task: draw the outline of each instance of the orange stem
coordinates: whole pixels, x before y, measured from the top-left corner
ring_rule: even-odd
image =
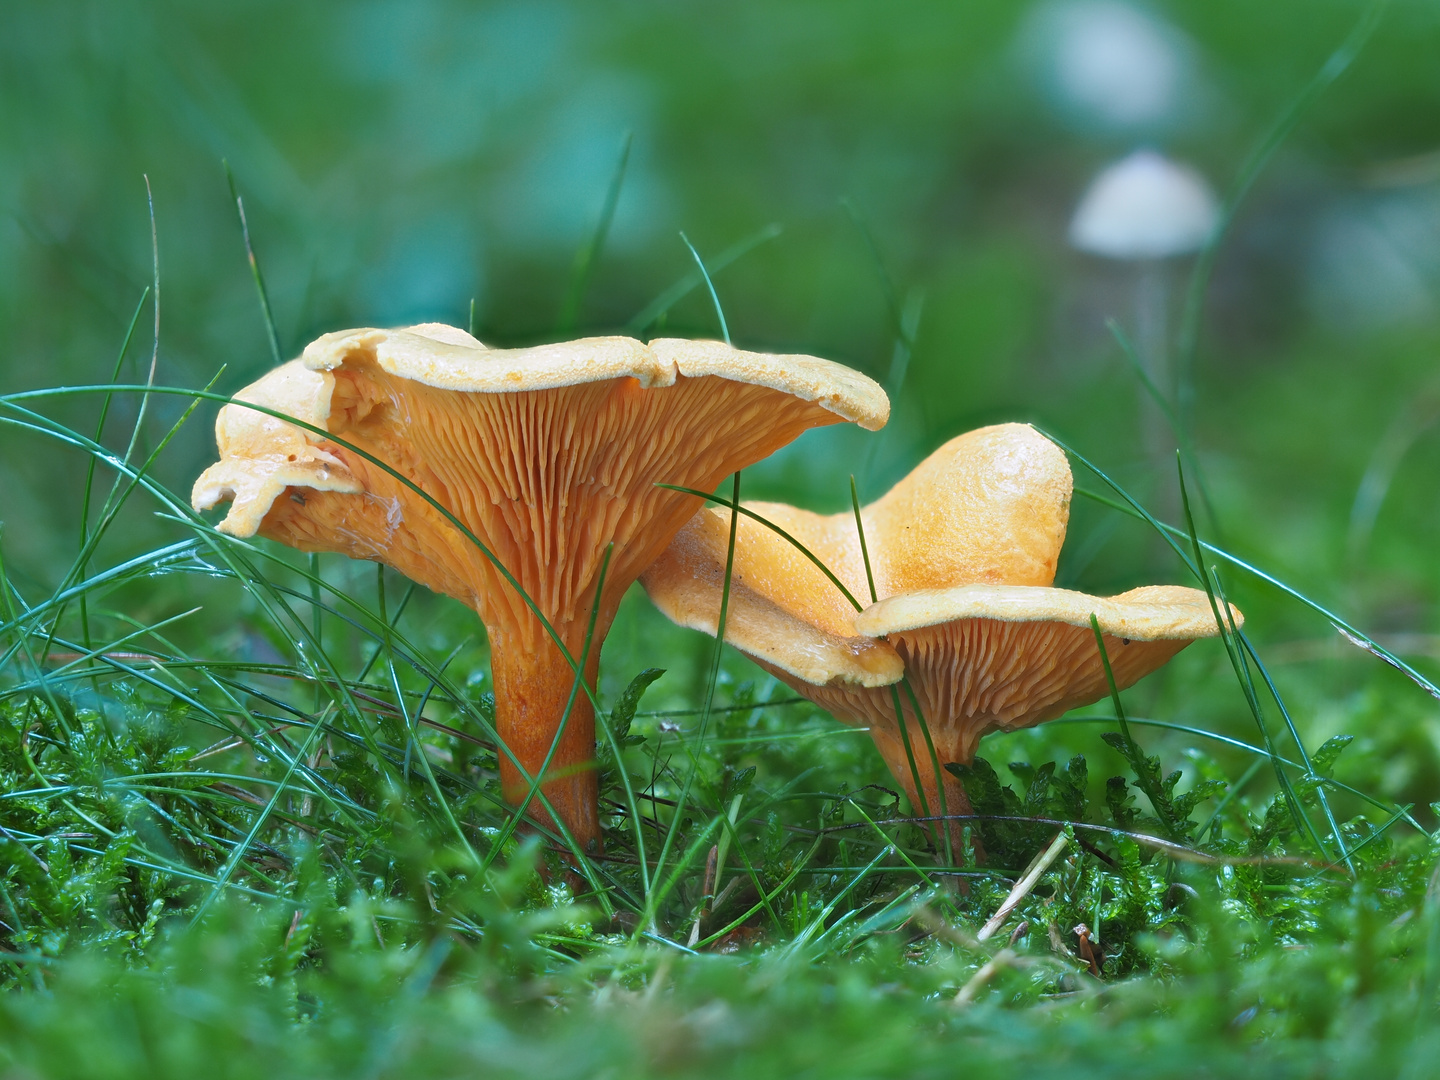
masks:
[[[498,734],[532,778],[538,775],[560,728],[575,681],[574,672],[558,648],[548,639],[530,649],[492,637],[492,667],[495,690],[495,714]],[[599,852],[601,839],[598,817],[598,779],[595,757],[595,717],[590,697],[580,687],[540,788],[583,850]],[[523,802],[531,786],[505,753],[499,753],[499,768],[504,798],[513,807]],[[551,816],[536,797],[529,805],[528,814],[541,824],[554,828]],[[586,681],[593,690],[598,669],[599,643],[594,643],[586,669]]]
[[[923,803],[915,786],[909,760],[898,732],[876,726],[871,727],[871,736],[895,778],[901,785],[910,801],[913,813],[919,815],[927,804],[932,815],[939,815],[941,803],[933,764],[920,739],[918,725],[912,725],[910,731],[917,769],[925,798]],[[962,782],[949,771],[942,768],[942,777],[945,787],[945,805],[950,815],[968,816],[974,812]],[[963,835],[966,825],[971,826],[971,844],[979,862],[984,862],[984,851],[977,822],[950,820],[948,826],[952,847],[958,861],[963,850]],[[943,848],[944,840],[938,822],[929,822],[928,830],[937,848]],[[911,717],[906,708],[907,720]]]

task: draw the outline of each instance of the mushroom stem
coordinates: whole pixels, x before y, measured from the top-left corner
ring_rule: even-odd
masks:
[[[598,781],[595,758],[595,717],[592,702],[584,687],[575,687],[575,672],[554,642],[546,641],[535,648],[492,637],[492,662],[497,733],[532,779],[540,774],[550,756],[540,789],[583,851],[599,851],[601,839],[598,811]],[[502,750],[498,756],[503,798],[514,807],[524,802],[532,784]],[[595,641],[585,667],[585,681],[592,693],[595,686],[600,649]],[[554,819],[537,798],[529,803],[527,813],[542,825],[554,828]]]
[[[894,777],[898,780],[910,801],[913,813],[919,815],[927,805],[930,815],[939,817],[942,804],[934,764],[925,748],[922,734],[907,703],[904,708],[912,750],[915,755],[915,771],[911,771],[910,760],[892,717],[889,726],[874,725],[870,729],[871,737]],[[947,823],[952,849],[957,860],[961,858],[964,846],[964,829],[973,823],[964,819],[974,812],[961,780],[944,768],[946,756],[937,745],[941,768],[940,777],[944,785],[944,806],[950,818]],[[932,842],[943,854],[944,838],[938,820],[927,825]],[[984,862],[984,852],[978,828],[971,827],[971,846],[978,861]],[[920,776],[920,790],[915,787],[915,772]]]

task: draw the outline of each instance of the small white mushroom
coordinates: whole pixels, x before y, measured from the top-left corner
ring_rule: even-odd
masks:
[[[1088,253],[1121,260],[1163,259],[1193,253],[1203,246],[1217,223],[1219,210],[1216,198],[1203,176],[1191,167],[1172,161],[1154,150],[1141,149],[1101,170],[1084,195],[1070,224],[1069,238],[1074,247]]]

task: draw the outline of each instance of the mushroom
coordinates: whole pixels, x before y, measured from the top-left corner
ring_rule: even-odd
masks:
[[[1200,251],[1219,222],[1219,207],[1210,186],[1197,170],[1170,160],[1154,150],[1141,149],[1103,169],[1086,190],[1070,224],[1069,242],[1082,252],[1132,264],[1137,347],[1141,364],[1155,389],[1168,402],[1177,391],[1168,356],[1167,335],[1171,260]],[[1158,465],[1173,451],[1173,438],[1162,412],[1142,387],[1140,405],[1143,443]]]
[[[1141,149],[1103,169],[1087,189],[1070,225],[1070,242],[1081,251],[1118,260],[1155,260],[1195,253],[1203,246],[1217,222],[1219,212],[1215,197],[1203,176],[1193,168],[1174,162],[1154,150]]]
[[[938,777],[909,695],[893,685],[906,676],[940,764],[971,764],[983,734],[1035,725],[1107,694],[1108,685],[1089,619],[1096,616],[1118,688],[1130,686],[1196,639],[1218,633],[1206,593],[1186,588],[1152,585],[1106,599],[1051,587],[1066,528],[1072,481],[1065,455],[1028,425],[1005,424],[960,435],[937,450],[880,500],[860,511],[878,600],[859,611],[795,546],[755,519],[742,518],[736,537],[725,639],[793,689],[849,724],[864,725],[915,808],[937,813],[942,801],[952,815],[971,812],[963,787],[947,770]],[[705,509],[694,517],[640,579],[657,608],[678,624],[715,633],[728,542],[728,510]],[[849,512],[826,517],[781,504],[753,503],[749,510],[780,527],[815,554],[855,596],[870,595],[855,518]]]
[[[879,385],[849,368],[811,357],[751,354],[718,342],[601,337],[515,350],[491,350],[458,328],[425,324],[398,330],[359,329],[325,335],[235,397],[277,409],[359,447],[418,486],[468,528],[515,578],[563,642],[568,659],[524,600],[492,562],[437,509],[386,470],[337,443],[234,403],[222,408],[216,427],[221,459],[198,479],[191,499],[199,510],[232,499],[222,530],[241,537],[259,533],[303,550],[335,552],[385,563],[423,585],[472,605],[489,631],[498,735],[532,778],[556,745],[541,790],[582,847],[600,841],[593,707],[585,690],[577,693],[561,731],[581,654],[586,683],[593,689],[602,642],[625,590],[695,512],[697,498],[656,485],[664,483],[707,490],[813,427],[848,420],[876,430],[887,420],[889,403]],[[499,759],[504,797],[518,805],[530,790],[526,778],[502,752]],[[596,592],[607,550],[614,545],[597,604]],[[549,815],[532,802],[531,814],[550,825]],[[594,632],[584,652],[593,608]]]

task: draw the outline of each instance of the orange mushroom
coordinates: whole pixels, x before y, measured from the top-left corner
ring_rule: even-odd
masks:
[[[1090,622],[1093,613],[1101,629],[1118,688],[1129,687],[1196,639],[1218,633],[1206,594],[1187,588],[1154,585],[1106,599],[1051,587],[1066,529],[1072,481],[1065,455],[1028,425],[1008,424],[973,431],[949,441],[861,515],[878,600],[860,611],[795,546],[757,520],[742,518],[737,532],[725,638],[782,681],[844,721],[865,727],[914,806],[940,810],[940,786],[909,693],[896,693],[892,686],[906,676],[941,764],[971,764],[980,738],[989,731],[1027,728],[1106,695],[1108,686]],[[657,608],[681,625],[715,633],[728,543],[729,510],[711,508],[698,513],[640,579]],[[853,512],[826,517],[780,504],[754,503],[747,507],[792,535],[832,571],[854,597],[871,597]],[[944,771],[944,804],[953,815],[970,813],[960,780]],[[906,725],[896,717],[897,696]]]
[[[367,451],[423,490],[462,522],[514,576],[578,663],[607,546],[614,544],[583,678],[593,689],[602,642],[625,590],[695,512],[697,498],[656,486],[665,483],[707,490],[813,427],[848,420],[874,430],[887,420],[889,403],[879,385],[848,368],[812,357],[748,353],[721,343],[603,337],[516,350],[490,350],[462,331],[437,323],[397,330],[364,329],[327,334],[306,348],[301,358],[277,368],[235,397],[283,411]],[[426,586],[472,605],[490,632],[498,734],[533,777],[559,738],[541,789],[581,846],[600,840],[592,704],[582,691],[560,732],[575,670],[522,598],[484,554],[429,503],[385,470],[334,442],[234,403],[223,408],[216,425],[221,459],[198,479],[192,499],[198,509],[234,500],[221,529],[241,537],[259,533],[307,551],[330,551],[385,563]],[[518,805],[530,786],[503,752],[500,767],[504,797]]]

